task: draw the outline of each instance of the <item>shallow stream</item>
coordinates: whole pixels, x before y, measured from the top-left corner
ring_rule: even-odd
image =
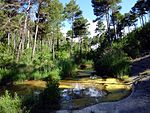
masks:
[[[62,80],[61,79],[59,88],[61,89],[61,99],[60,101],[61,109],[78,109],[86,107],[92,105],[102,102],[107,102],[120,100],[126,97],[130,94],[131,90],[131,86],[126,84],[119,80],[114,78],[103,79],[101,78],[96,78],[92,79],[88,77],[84,77],[77,80]],[[25,96],[31,93],[38,94],[46,87],[46,82],[44,81],[38,81],[32,80],[34,81],[27,81],[14,83],[16,84],[12,86],[4,88],[4,90],[8,90],[11,92],[17,92],[18,96],[19,95]]]

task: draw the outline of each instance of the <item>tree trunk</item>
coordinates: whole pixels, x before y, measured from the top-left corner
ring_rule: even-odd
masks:
[[[80,36],[80,57],[82,54],[82,38]]]
[[[71,20],[72,21],[71,30],[72,28],[72,32],[71,36],[72,34],[70,41],[70,59],[72,56],[72,41],[74,37],[73,24],[74,20],[73,16]]]
[[[107,31],[108,41],[111,45],[111,43],[110,30],[109,17],[109,12],[106,12],[106,17],[107,27]]]
[[[113,21],[114,33],[114,40],[118,39],[117,38],[116,31],[116,27],[114,22]]]
[[[7,36],[8,42],[8,48],[10,45],[10,33],[9,31],[7,35],[9,36]]]
[[[13,41],[13,47],[15,51],[16,48],[16,32],[14,32]]]
[[[144,14],[145,24],[147,21],[147,19],[145,15]]]
[[[31,48],[30,47],[30,31],[28,29],[28,34],[27,38],[28,36],[27,45],[27,49]]]
[[[39,26],[37,23],[36,28],[36,30],[35,34],[33,47],[32,51],[32,55],[31,58],[33,59],[35,54],[36,44],[38,34],[38,30]]]
[[[52,40],[51,42],[50,38],[48,38],[48,47],[50,48],[50,52],[52,52]]]
[[[43,44],[43,40],[41,35],[40,37],[40,39],[39,46],[40,44],[39,51],[43,52],[42,51],[43,47],[42,48]]]
[[[52,34],[52,56],[53,62],[55,59],[55,43],[54,38],[54,34]]]
[[[39,24],[38,26],[39,22],[39,16],[41,5],[43,1],[44,0],[41,0],[39,4],[38,13],[37,11],[37,16],[36,29],[35,33],[34,42],[33,46],[31,59],[33,60],[35,53],[36,47],[36,43],[38,34]]]
[[[57,37],[57,51],[59,51],[59,37]]]
[[[144,26],[144,20],[143,15],[141,16],[142,22],[142,26]]]
[[[16,62],[18,62],[20,58],[21,48],[22,43],[22,39],[21,38],[18,46],[18,48],[16,58]]]

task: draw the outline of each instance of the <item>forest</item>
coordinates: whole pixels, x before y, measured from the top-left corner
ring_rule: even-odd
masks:
[[[100,82],[99,79],[107,80],[107,78],[112,78],[116,80],[125,81],[132,76],[132,62],[133,60],[150,54],[150,0],[138,0],[130,10],[124,14],[120,13],[121,8],[120,4],[123,0],[91,0],[91,2],[93,13],[96,17],[93,21],[96,25],[95,31],[96,35],[91,37],[90,32],[88,29],[90,24],[88,20],[83,16],[83,12],[75,0],[71,0],[64,5],[58,0],[0,0],[0,113],[48,113],[62,109],[60,104],[62,90],[60,86],[64,88],[68,81],[80,81],[80,79],[85,78],[86,73],[88,78],[98,80],[95,82]],[[64,22],[68,22],[71,27],[64,35],[62,28],[64,26]],[[27,82],[33,82],[33,84],[44,82],[46,84],[37,87],[33,87]],[[77,99],[79,98],[78,93],[75,93]],[[79,41],[75,41],[76,38]],[[71,107],[66,109],[72,109]],[[77,84],[78,88],[81,89]]]

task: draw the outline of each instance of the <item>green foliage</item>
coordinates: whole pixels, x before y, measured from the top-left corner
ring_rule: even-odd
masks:
[[[29,65],[33,62],[31,62],[31,57],[32,49],[27,49],[23,52],[25,53],[21,56],[20,62],[21,64],[25,64]]]
[[[145,24],[143,27],[142,27],[135,30],[129,33],[124,37],[123,38],[118,40],[114,42],[113,43],[113,47],[119,48],[123,50],[124,52],[128,54],[128,56],[132,58],[136,58],[140,56],[142,52],[143,54],[145,51],[149,51],[150,49],[149,43],[150,43],[149,35],[150,29],[149,30],[150,26],[150,23]]]
[[[60,75],[62,78],[70,77],[74,76],[76,67],[74,63],[70,60],[66,59],[63,59],[59,61],[58,65],[60,69],[61,70]]]
[[[0,68],[0,85],[6,84],[8,84],[6,83],[10,81],[5,81],[4,77],[5,78],[8,78],[8,76],[10,72],[11,71],[5,68]]]
[[[105,50],[105,52],[99,57],[101,58],[97,60],[94,65],[96,70],[98,74],[99,75],[103,76],[118,77],[124,75],[128,75],[130,70],[130,60],[127,55],[128,54],[126,54],[122,51],[118,49],[107,49],[109,50]]]
[[[75,0],[70,0],[70,1],[67,5],[66,3],[65,12],[64,10],[66,18],[69,20],[74,21],[72,19],[80,15],[80,13],[79,6],[77,5]]]
[[[23,97],[22,100],[22,105],[24,105],[25,106],[27,110],[31,111],[34,107],[38,102],[39,98],[38,95],[33,94],[35,93],[30,93],[32,94],[29,94]],[[29,112],[31,113],[33,112]]]
[[[62,51],[57,52],[58,59],[68,59],[70,55],[68,51],[66,50],[67,51],[62,50]]]
[[[84,60],[83,63],[87,65],[93,65],[93,61],[91,60]]]
[[[79,69],[80,67],[80,69],[89,70],[93,70],[93,66],[94,62],[91,60],[89,60],[83,59],[81,64],[80,65]]]
[[[61,79],[60,76],[60,70],[58,69],[54,69],[56,70],[51,70],[53,71],[49,72],[48,79],[50,79],[52,81],[59,81]]]
[[[31,80],[40,80],[42,77],[41,73],[39,72],[41,71],[36,71],[32,73],[30,77]]]
[[[150,42],[150,22],[146,24],[142,27],[143,28],[138,29],[136,33],[136,36],[140,43],[142,53],[143,52],[149,50],[150,50],[150,44],[149,46]]]
[[[0,44],[0,66],[2,64],[6,64],[10,62],[12,62],[13,58],[13,57],[12,53],[6,45],[2,44]]]
[[[17,81],[32,80],[40,80],[48,77],[50,73],[51,73],[55,70],[54,69],[58,70],[55,68],[57,68],[52,61],[47,61],[51,64],[44,64],[38,65],[34,66],[35,64],[34,65],[18,64],[15,63],[11,64],[12,63],[2,66],[0,69],[0,84],[6,85],[12,83],[13,81]],[[56,75],[56,79],[58,74],[59,76],[59,69]]]
[[[44,88],[44,91],[40,93],[39,98],[39,99],[35,105],[32,110],[32,112],[41,113],[42,110],[50,112],[53,110],[59,109],[60,105],[59,103],[60,101],[60,93],[59,84],[59,80],[55,78],[53,78],[52,73],[55,74],[53,73],[57,73],[56,72],[52,72],[50,76],[49,75],[49,80],[47,82],[47,86],[45,90]]]
[[[10,92],[9,94],[7,90],[5,93],[5,95],[1,96],[0,99],[0,113],[23,113],[23,110],[21,108],[21,100],[17,95],[16,93],[14,97],[13,98],[10,94]]]
[[[75,19],[75,21],[73,23],[73,29],[75,37],[80,37],[81,39],[81,37],[86,35],[87,33],[88,35],[88,29],[87,31],[88,27],[88,24],[89,26],[88,21],[89,20],[85,19],[82,15],[80,18]]]
[[[123,48],[124,52],[128,54],[128,56],[132,56],[130,57],[135,58],[139,56],[140,54],[140,43],[137,38],[138,38],[136,32],[132,31],[134,32],[129,33],[126,37],[123,38],[125,38],[125,42]]]

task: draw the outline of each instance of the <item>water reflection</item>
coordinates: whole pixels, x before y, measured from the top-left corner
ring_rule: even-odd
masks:
[[[81,107],[85,107],[85,106],[98,103],[103,96],[107,95],[108,94],[104,91],[96,89],[93,85],[93,87],[89,87],[83,86],[83,85],[79,83],[74,83],[76,84],[72,84],[74,88],[68,89],[63,89],[61,93],[61,97],[62,97],[61,101],[61,105],[62,109],[77,109]]]

